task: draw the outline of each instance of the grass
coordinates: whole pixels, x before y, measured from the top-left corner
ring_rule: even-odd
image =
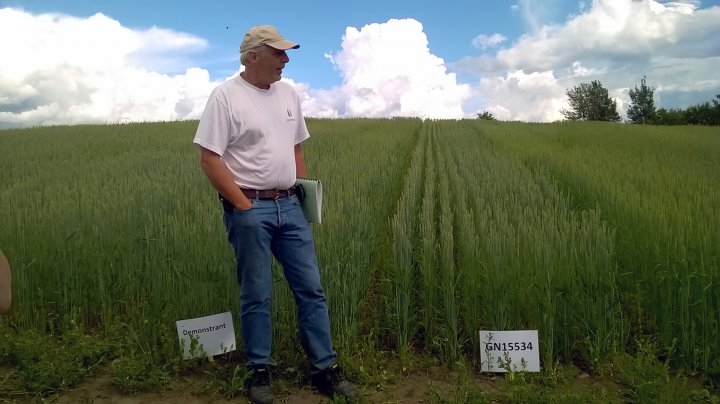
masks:
[[[626,393],[621,399],[634,401],[669,396],[660,385],[680,386],[686,377],[699,378],[704,387],[690,393],[711,400],[720,381],[720,288],[720,238],[720,140],[713,128],[689,127],[672,128],[584,123],[530,124],[476,121],[360,120],[309,120],[312,137],[304,146],[310,175],[321,179],[327,191],[323,224],[314,227],[321,273],[330,306],[334,340],[344,365],[359,378],[372,384],[397,354],[402,375],[414,371],[417,355],[436,355],[443,365],[472,374],[479,369],[478,329],[539,329],[544,375],[561,363],[602,378],[609,368]],[[199,169],[192,139],[197,122],[55,127],[0,131],[0,150],[13,152],[0,161],[0,244],[13,265],[15,302],[11,314],[0,320],[0,364],[12,368],[0,381],[0,397],[47,395],[70,387],[108,365],[117,388],[126,392],[160,389],[180,374],[202,365],[182,363],[174,333],[174,321],[232,310],[239,305],[232,253],[225,239],[216,195]],[[275,359],[281,367],[297,370],[289,380],[300,380],[305,364],[296,336],[294,303],[276,264],[273,312]],[[544,387],[523,379],[503,387],[509,401],[541,400]],[[239,394],[240,373],[217,375],[223,395]],[[468,384],[458,387],[456,400],[486,399]],[[223,359],[232,370],[242,363],[242,353],[234,352]],[[653,340],[653,349],[633,347],[634,341]]]

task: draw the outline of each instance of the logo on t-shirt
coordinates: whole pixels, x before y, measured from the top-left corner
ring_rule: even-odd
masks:
[[[287,108],[286,110],[288,118],[287,117],[286,122],[295,121],[295,118],[294,120],[292,112],[290,108]]]

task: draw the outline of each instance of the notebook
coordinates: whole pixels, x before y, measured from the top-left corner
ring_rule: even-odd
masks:
[[[321,223],[322,215],[322,183],[318,179],[297,178],[295,185],[300,187],[299,195],[301,202],[303,211],[307,220],[313,223]]]

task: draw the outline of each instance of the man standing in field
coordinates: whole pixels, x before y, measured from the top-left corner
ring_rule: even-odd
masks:
[[[290,61],[286,51],[300,46],[282,37],[274,27],[265,25],[250,28],[240,45],[241,63],[246,68],[240,75],[218,86],[211,94],[199,124],[194,141],[200,148],[200,166],[220,196],[228,238],[235,252],[241,297],[240,310],[241,327],[248,367],[251,372],[248,385],[250,400],[261,403],[272,402],[273,397],[270,383],[272,326],[270,305],[272,280],[271,275],[271,252],[281,264],[297,305],[302,345],[308,357],[312,384],[323,393],[351,398],[357,395],[355,387],[345,379],[337,363],[337,355],[332,346],[328,308],[320,278],[310,223],[304,217],[294,185],[297,177],[307,177],[301,142],[309,137],[297,94],[289,84],[280,81],[283,67]]]

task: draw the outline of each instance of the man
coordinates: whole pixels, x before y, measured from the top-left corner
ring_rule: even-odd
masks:
[[[271,252],[281,264],[297,305],[302,345],[308,357],[312,385],[323,393],[351,398],[357,395],[355,387],[343,378],[331,340],[327,303],[321,284],[310,224],[304,217],[294,185],[297,177],[308,177],[301,143],[309,137],[297,94],[289,84],[280,81],[282,70],[289,61],[286,51],[300,46],[282,37],[273,26],[255,26],[246,33],[240,47],[241,63],[245,68],[241,75],[218,86],[211,94],[199,124],[194,141],[200,148],[200,166],[219,194],[224,210],[224,223],[236,257],[238,279],[241,291],[240,316],[242,333],[250,376],[248,385],[251,402],[272,402],[272,391],[270,383],[272,330],[271,325]]]

